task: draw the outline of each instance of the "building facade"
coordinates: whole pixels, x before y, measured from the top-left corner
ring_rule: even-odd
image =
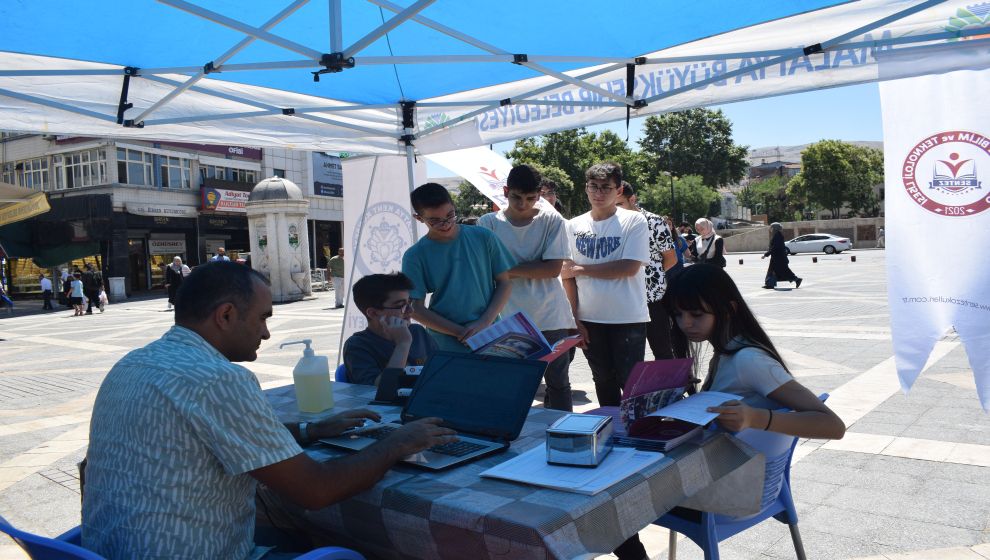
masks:
[[[192,266],[205,262],[222,246],[231,258],[246,257],[249,247],[245,203],[252,187],[263,178],[278,175],[299,184],[310,201],[309,230],[313,267],[325,266],[327,253],[335,253],[342,240],[342,185],[339,158],[319,153],[245,147],[5,133],[0,140],[0,170],[4,182],[47,192],[52,210],[43,215],[0,229],[0,240],[7,254],[3,272],[9,291],[15,296],[38,292],[38,273],[55,274],[62,268],[95,264],[108,277],[123,278],[128,293],[160,289],[164,281],[164,268],[176,255]]]

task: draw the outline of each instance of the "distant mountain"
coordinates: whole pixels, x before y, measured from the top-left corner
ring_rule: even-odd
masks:
[[[811,144],[803,144],[794,146],[772,146],[756,148],[749,151],[747,158],[748,162],[753,166],[776,161],[799,163],[801,160],[801,152]],[[879,141],[847,141],[848,143],[861,146],[883,150],[883,142]]]

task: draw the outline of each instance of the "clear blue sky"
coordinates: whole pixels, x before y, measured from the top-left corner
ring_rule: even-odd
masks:
[[[825,139],[837,139],[851,141],[882,141],[882,130],[878,84],[871,83],[735,103],[720,106],[733,125],[733,136],[736,143],[755,148],[798,145]],[[629,140],[631,147],[638,148],[635,143],[641,136],[643,119],[636,119],[630,123]],[[611,129],[622,137],[626,135],[625,126],[625,122],[588,128],[593,131]],[[433,177],[452,176],[456,174],[428,162],[428,176]],[[512,142],[495,144],[495,151],[503,153],[512,147]]]

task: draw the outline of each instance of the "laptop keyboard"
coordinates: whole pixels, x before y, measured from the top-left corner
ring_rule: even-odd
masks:
[[[459,441],[430,447],[428,451],[450,456],[460,457],[487,447],[477,443],[464,441]],[[360,433],[360,435],[366,437],[377,440],[381,440],[387,437],[399,428],[391,426],[384,426],[380,428]]]

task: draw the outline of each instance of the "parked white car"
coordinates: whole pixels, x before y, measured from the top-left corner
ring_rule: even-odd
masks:
[[[849,239],[830,234],[820,233],[799,236],[784,243],[787,249],[789,254],[794,254],[808,252],[816,252],[821,251],[827,254],[831,254],[840,253],[851,248],[851,243]]]

